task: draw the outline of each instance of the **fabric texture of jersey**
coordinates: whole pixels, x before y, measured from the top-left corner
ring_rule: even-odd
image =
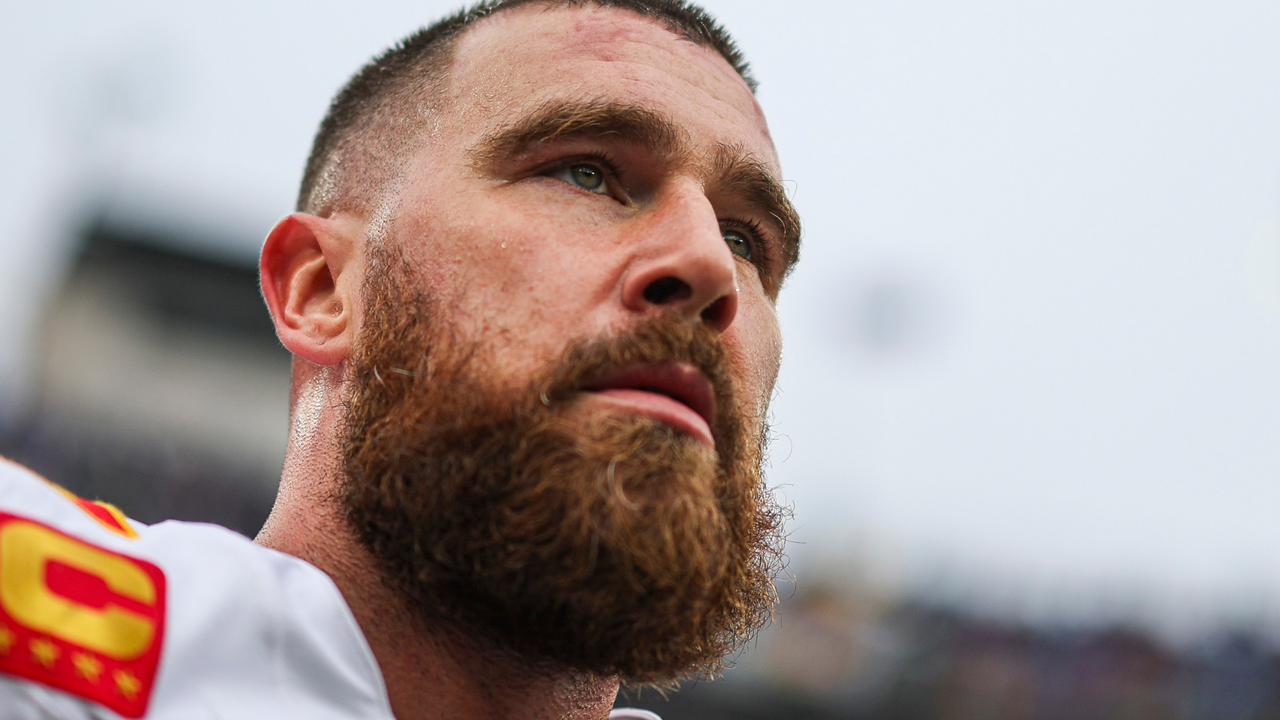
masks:
[[[207,524],[169,521],[150,526],[129,522],[122,532],[113,509],[88,507],[24,468],[0,458],[0,512],[7,520],[0,532],[0,586],[0,607],[12,628],[0,629],[0,652],[30,654],[0,664],[0,720],[46,718],[106,720],[123,717],[92,696],[110,699],[109,692],[122,692],[117,706],[128,712],[126,699],[145,700],[145,718],[392,719],[381,671],[340,592],[327,575],[307,562],[257,545],[230,530]],[[92,647],[135,640],[140,643],[158,640],[158,661],[151,684],[145,681],[145,654],[140,649],[136,669],[110,669],[110,658],[93,654]],[[117,576],[142,586],[135,601],[113,593],[108,580],[72,566],[76,552],[81,557],[118,558]],[[111,601],[134,609],[115,612],[135,618],[133,635],[107,632],[93,622],[112,609]],[[40,542],[71,558],[67,563],[27,559],[11,546]],[[56,625],[59,617],[41,609],[40,601],[53,606],[82,603],[80,623]],[[100,587],[104,600],[67,598],[58,583],[70,587]],[[163,625],[145,619],[148,604],[163,600]],[[74,652],[81,631],[88,650]],[[65,676],[64,690],[54,687]]]

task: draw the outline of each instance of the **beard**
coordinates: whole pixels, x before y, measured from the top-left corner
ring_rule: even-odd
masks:
[[[776,599],[773,580],[782,563],[784,515],[763,483],[761,467],[766,430],[758,419],[752,431],[736,396],[723,345],[713,330],[671,315],[652,318],[614,336],[575,343],[543,375],[516,383],[496,370],[482,343],[463,343],[433,320],[430,299],[411,287],[412,270],[383,251],[365,284],[366,321],[351,362],[341,501],[354,531],[417,618],[469,644],[492,648],[529,662],[624,678],[630,683],[661,683],[720,670],[726,656],[747,641],[769,618]],[[711,380],[717,405],[713,430],[715,449],[646,417],[613,412],[596,413],[588,421],[570,411],[586,383],[635,364],[690,362]]]

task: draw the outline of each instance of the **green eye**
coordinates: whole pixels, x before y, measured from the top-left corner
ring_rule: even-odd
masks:
[[[605,174],[598,166],[589,164],[575,164],[553,173],[553,176],[589,191],[603,194],[606,190]]]
[[[742,233],[738,231],[726,228],[723,232],[723,237],[733,254],[748,260],[752,259],[752,248],[750,240]]]

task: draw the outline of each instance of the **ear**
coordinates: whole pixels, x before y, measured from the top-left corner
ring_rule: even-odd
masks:
[[[332,365],[349,358],[354,333],[352,284],[354,279],[343,273],[351,268],[357,229],[351,222],[299,213],[284,217],[273,229],[265,241],[260,260],[260,274],[262,290],[280,340],[294,355],[320,365]]]

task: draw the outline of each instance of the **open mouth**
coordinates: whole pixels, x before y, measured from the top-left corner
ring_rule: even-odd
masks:
[[[597,382],[590,383],[584,388],[593,396],[613,406],[647,416],[714,447],[715,397],[711,383],[703,373],[689,363],[678,362],[639,366],[627,369]]]

